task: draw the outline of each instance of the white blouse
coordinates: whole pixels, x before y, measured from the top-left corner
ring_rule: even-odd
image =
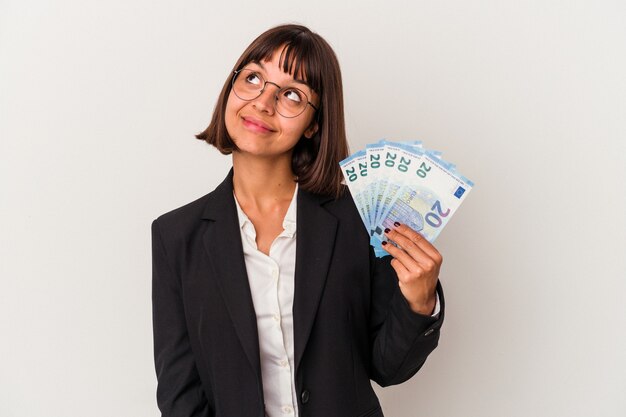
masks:
[[[266,415],[270,417],[287,416],[298,416],[295,386],[293,316],[294,281],[296,248],[296,204],[298,184],[283,221],[283,230],[272,243],[269,252],[269,256],[258,250],[256,242],[256,232],[254,226],[241,208],[235,197],[243,246],[244,258],[256,316],[259,337],[260,359]]]

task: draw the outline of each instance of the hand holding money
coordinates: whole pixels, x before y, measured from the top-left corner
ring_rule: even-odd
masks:
[[[405,225],[396,222],[391,229],[387,227],[384,232],[387,239],[397,245],[383,241],[382,246],[392,256],[391,265],[394,269],[398,277],[400,290],[414,312],[426,315],[432,314],[436,303],[436,287],[440,269],[443,259],[437,249],[416,231]]]

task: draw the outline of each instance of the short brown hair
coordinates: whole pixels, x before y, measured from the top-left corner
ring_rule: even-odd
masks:
[[[284,47],[281,56],[282,70],[292,75],[302,73],[308,84],[320,98],[320,106],[315,116],[319,128],[311,139],[302,137],[295,146],[292,158],[292,170],[298,177],[298,183],[301,188],[313,193],[340,196],[343,188],[341,184],[342,178],[339,162],[348,156],[349,150],[346,137],[344,115],[342,82],[339,64],[336,56],[331,47],[322,37],[301,25],[288,24],[275,27],[263,33],[252,42],[239,58],[225,82],[214,109],[210,125],[195,137],[214,146],[223,154],[229,154],[238,149],[227,132],[225,121],[225,110],[230,91],[233,72],[241,69],[250,62],[258,62],[271,59],[272,54],[280,48]]]

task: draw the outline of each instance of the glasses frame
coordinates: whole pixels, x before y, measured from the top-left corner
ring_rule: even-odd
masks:
[[[278,110],[277,105],[279,100],[278,95],[283,89],[295,89],[301,92],[307,100],[307,104],[310,105],[317,113],[319,110],[319,108],[309,101],[309,96],[302,90],[296,87],[282,87],[275,83],[267,80],[260,74],[256,71],[251,69],[245,68],[241,68],[243,69],[233,71],[233,77],[231,81],[231,88],[234,94],[240,99],[246,101],[251,101],[256,99],[262,95],[266,88],[267,84],[271,84],[277,87],[278,89],[274,95],[275,100],[274,100],[273,104],[275,111],[283,117],[288,118],[294,118],[299,116],[306,110],[306,106],[303,107],[301,112],[295,115],[291,116],[285,116]],[[263,83],[263,87],[259,91],[259,93],[256,97],[249,99],[242,98],[235,90],[235,80],[241,71],[249,71],[258,75],[262,79]]]

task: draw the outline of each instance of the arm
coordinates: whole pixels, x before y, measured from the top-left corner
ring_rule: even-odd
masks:
[[[154,347],[155,365],[158,383],[157,390],[157,402],[163,417],[208,417],[210,413],[208,403],[204,394],[196,367],[188,337],[181,294],[181,282],[168,260],[157,221],[152,222],[152,300]]]
[[[437,278],[434,282],[436,293],[433,297],[427,297],[429,301],[428,313],[414,311],[401,289],[402,283],[396,270],[392,263],[393,257],[376,258],[371,248],[370,251],[370,268],[372,275],[372,294],[371,331],[372,339],[371,378],[381,386],[399,384],[411,378],[421,367],[428,356],[437,346],[445,309],[445,302],[441,285]],[[435,303],[438,295],[440,306],[439,315],[430,316],[432,309],[431,298]]]

